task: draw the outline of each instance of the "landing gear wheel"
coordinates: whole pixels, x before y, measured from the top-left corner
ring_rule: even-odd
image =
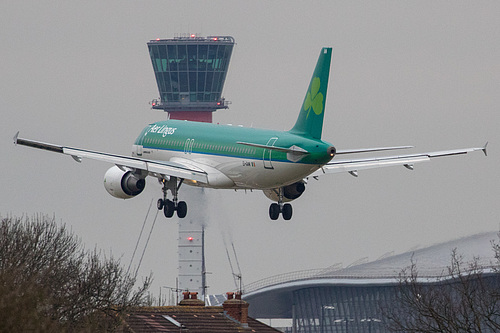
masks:
[[[164,206],[164,200],[160,198],[159,200],[158,198],[157,204],[157,208],[158,210],[162,210]]]
[[[280,208],[278,204],[276,203],[272,203],[269,208],[269,215],[272,221],[273,220],[277,220],[279,216],[280,212]]]
[[[293,211],[292,208],[291,204],[287,203],[283,205],[282,210],[283,219],[286,220],[290,220],[292,216]]]
[[[180,218],[184,218],[187,214],[187,205],[185,201],[179,201],[177,207],[177,216]]]
[[[171,200],[167,200],[165,202],[164,200],[164,205],[163,209],[164,211],[164,216],[167,218],[171,218],[173,215],[175,210],[175,206],[173,202]]]

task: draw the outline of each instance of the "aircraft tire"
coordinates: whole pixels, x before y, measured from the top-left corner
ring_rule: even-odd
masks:
[[[184,218],[187,214],[187,205],[185,201],[179,201],[177,207],[177,216],[180,218]]]
[[[159,200],[158,198],[157,204],[157,208],[158,210],[162,210],[164,206],[164,200],[160,198]]]
[[[282,211],[283,219],[286,220],[290,220],[292,216],[293,212],[293,210],[291,204],[287,203],[283,205]]]
[[[272,203],[270,206],[269,211],[269,215],[272,221],[273,220],[277,220],[279,216],[280,212],[280,208],[278,204],[276,203]]]
[[[173,216],[175,209],[174,203],[170,200],[166,200],[164,203],[164,207],[163,208],[164,212],[164,216],[167,218],[171,218]]]

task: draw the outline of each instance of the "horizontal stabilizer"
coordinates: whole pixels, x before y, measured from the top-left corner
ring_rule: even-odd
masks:
[[[393,147],[387,147],[371,148],[357,149],[341,150],[337,150],[335,155],[346,154],[362,153],[369,152],[375,152],[393,150],[405,149],[414,148],[414,146],[397,146]]]
[[[309,152],[299,147],[295,146],[295,145],[288,148],[282,147],[271,146],[253,143],[241,142],[237,142],[237,144],[238,144],[259,148],[273,150],[282,152],[286,153],[301,154],[309,154]]]

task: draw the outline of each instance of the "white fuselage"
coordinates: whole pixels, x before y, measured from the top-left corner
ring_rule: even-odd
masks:
[[[215,155],[201,154],[183,151],[153,149],[149,148],[144,148],[141,156],[153,160],[178,162],[184,165],[189,165],[204,170],[208,176],[208,183],[203,183],[185,180],[185,183],[189,185],[213,188],[238,189],[270,189],[288,185],[301,180],[305,177],[318,169],[319,165],[306,164],[290,162],[274,161],[270,159],[253,159]],[[138,156],[134,151],[133,155]]]

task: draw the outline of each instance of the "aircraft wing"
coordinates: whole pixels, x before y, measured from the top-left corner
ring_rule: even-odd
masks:
[[[14,138],[14,143],[30,147],[59,153],[71,156],[76,162],[81,162],[82,158],[87,158],[112,163],[121,168],[125,168],[133,170],[147,171],[149,175],[159,178],[163,176],[171,176],[198,181],[199,182],[208,183],[206,171],[194,166],[188,166],[180,163],[163,161],[157,161],[121,155],[94,151],[57,145],[31,140],[20,138],[18,137],[19,131]]]
[[[356,177],[358,176],[358,170],[370,169],[375,168],[401,165],[412,170],[415,163],[430,161],[432,158],[456,155],[465,154],[476,151],[482,151],[486,156],[487,152],[486,152],[487,142],[482,148],[467,148],[432,152],[417,154],[412,154],[393,156],[380,157],[360,159],[331,161],[320,169],[310,175],[316,177],[323,174],[332,173],[348,172],[352,175]]]

